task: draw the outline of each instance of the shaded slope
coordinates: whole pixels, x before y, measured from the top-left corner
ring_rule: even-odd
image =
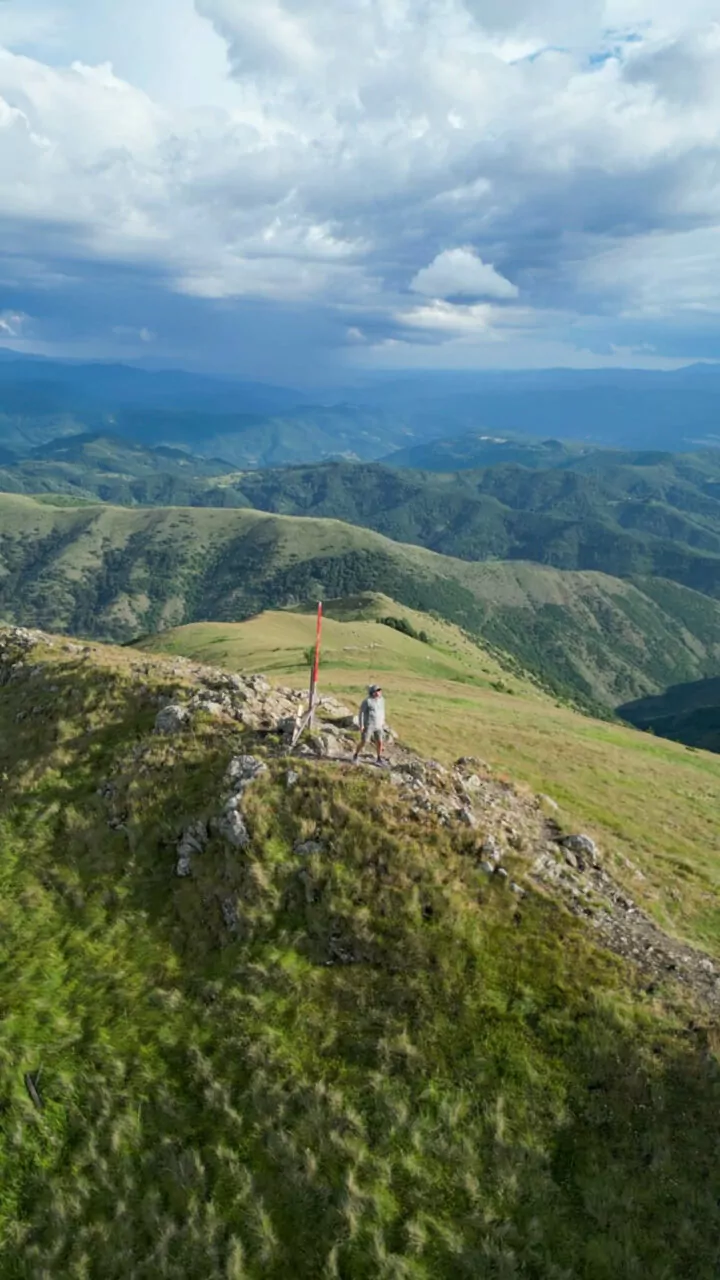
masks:
[[[720,678],[710,678],[702,681],[671,686],[662,694],[633,701],[618,708],[618,715],[638,728],[683,743],[688,746],[720,753]]]

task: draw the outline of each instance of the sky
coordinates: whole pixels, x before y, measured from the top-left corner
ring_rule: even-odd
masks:
[[[720,25],[714,0],[356,0],[0,0],[0,347],[61,357],[154,362],[289,383],[330,381],[374,369],[673,368],[697,360],[720,360]]]

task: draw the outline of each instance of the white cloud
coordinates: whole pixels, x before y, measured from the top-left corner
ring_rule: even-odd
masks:
[[[584,261],[579,271],[579,283],[595,296],[600,295],[609,299],[614,307],[629,318],[664,318],[691,313],[720,313],[720,227],[704,227],[671,234],[659,232],[633,237],[616,243]]]
[[[147,0],[98,0],[90,11],[83,0],[27,0],[24,22],[11,31],[0,10],[0,89],[0,242],[8,248],[0,279],[12,278],[12,254],[17,253],[16,279],[28,290],[53,279],[70,296],[88,264],[130,268],[152,275],[152,287],[226,307],[235,299],[262,299],[279,308],[320,303],[334,318],[340,343],[354,330],[366,333],[365,313],[392,338],[398,324],[420,342],[502,331],[509,342],[526,323],[535,334],[564,314],[566,329],[598,316],[675,318],[714,312],[720,251],[720,39],[711,4],[690,0],[681,9],[666,0],[549,0],[542,6],[519,0],[281,0]],[[511,303],[521,294],[525,308],[497,307],[488,321],[487,302]]]
[[[484,262],[470,247],[445,250],[438,254],[430,265],[421,269],[412,280],[410,287],[414,292],[438,299],[446,299],[454,296],[465,297],[508,299],[518,297],[518,288],[495,270],[493,266]]]
[[[22,313],[10,310],[0,311],[0,335],[9,338],[17,338],[21,337],[24,329],[30,317]]]

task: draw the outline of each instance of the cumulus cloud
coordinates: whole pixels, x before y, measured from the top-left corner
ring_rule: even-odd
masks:
[[[447,299],[455,296],[466,297],[507,299],[518,297],[518,288],[503,276],[490,264],[485,263],[471,248],[446,249],[436,256],[432,263],[418,272],[411,282],[410,288],[414,292],[438,299]]]
[[[72,22],[55,3],[28,0],[23,38],[0,25],[0,243],[5,249],[0,278],[42,324],[37,295],[64,294],[71,309],[93,285],[93,272],[122,269],[136,293],[137,316],[125,316],[121,327],[168,334],[162,315],[146,325],[147,295],[186,298],[205,329],[247,303],[271,307],[297,325],[297,339],[369,349],[368,332],[407,344],[467,345],[470,333],[512,341],[588,343],[598,331],[628,353],[638,349],[637,334],[623,331],[629,322],[686,329],[714,311],[712,279],[720,270],[720,32],[710,3],[690,0],[680,8],[666,0],[550,0],[542,6],[515,0],[277,0],[159,0],[152,6],[131,0],[133,40],[126,38],[111,0],[98,0],[92,11],[72,0]],[[294,319],[312,305],[324,320],[311,328]]]

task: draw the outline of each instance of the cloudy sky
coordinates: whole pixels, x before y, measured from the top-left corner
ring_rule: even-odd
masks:
[[[328,379],[366,368],[461,368],[623,365],[665,369],[695,359],[720,359],[720,31],[715,0],[294,0],[0,0],[0,346],[75,357],[145,359],[287,381]]]

